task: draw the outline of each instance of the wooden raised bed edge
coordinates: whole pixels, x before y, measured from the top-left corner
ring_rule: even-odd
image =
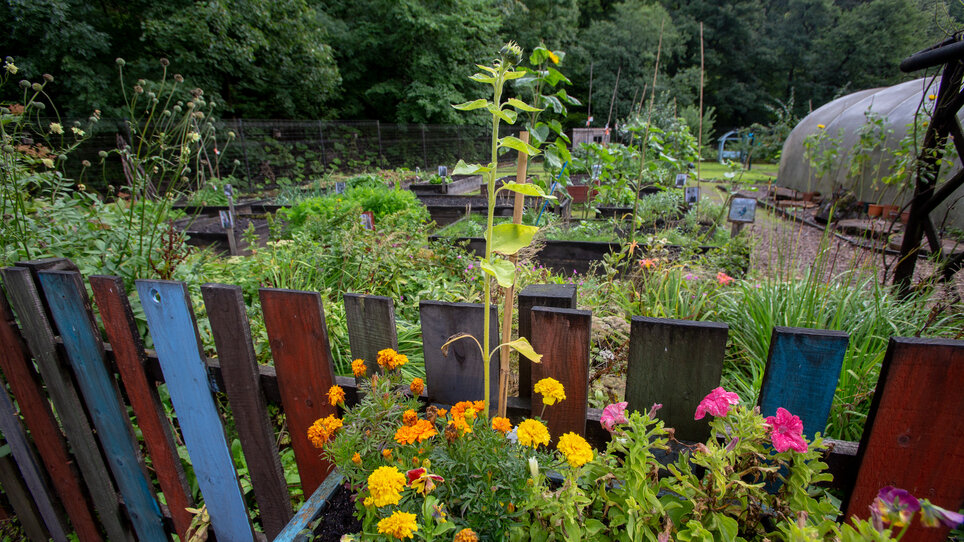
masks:
[[[479,190],[483,181],[481,175],[453,175],[450,182],[436,184],[424,182],[422,183],[413,183],[409,185],[408,189],[417,194],[434,195],[442,195],[447,194],[452,195],[465,194]]]

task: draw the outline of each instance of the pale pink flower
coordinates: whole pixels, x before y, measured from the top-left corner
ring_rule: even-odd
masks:
[[[717,280],[720,285],[726,286],[733,282],[735,279],[724,272],[721,271],[717,273]]]
[[[776,416],[768,416],[765,421],[771,428],[771,440],[775,449],[779,452],[786,452],[789,448],[801,453],[807,452],[807,442],[802,438],[803,424],[799,417],[781,407],[777,409]]]
[[[729,412],[729,406],[739,404],[739,396],[733,392],[727,392],[721,387],[717,387],[708,394],[699,404],[696,410],[694,420],[700,420],[708,413],[717,417],[725,417]]]
[[[612,432],[614,425],[628,422],[625,413],[628,402],[620,402],[608,405],[606,405],[600,418],[600,423],[607,431]]]

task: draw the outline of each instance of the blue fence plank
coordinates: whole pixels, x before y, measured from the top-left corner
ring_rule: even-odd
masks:
[[[187,289],[183,283],[170,281],[138,280],[136,285],[161,367],[194,469],[215,533],[219,540],[237,541],[252,540],[254,536],[222,424],[211,393],[202,349]]]
[[[803,434],[811,440],[817,432],[824,433],[835,390],[838,382],[844,356],[848,347],[849,335],[842,331],[819,330],[776,326],[772,334],[767,365],[765,370],[759,402],[763,416],[775,415],[778,408],[782,407],[801,418],[804,428]]]
[[[274,538],[273,542],[301,542],[311,539],[310,527],[312,522],[319,518],[325,506],[333,496],[338,487],[344,483],[344,477],[339,471],[333,471],[318,487],[279,534]]]
[[[141,465],[127,414],[112,376],[107,369],[104,350],[97,327],[91,319],[84,286],[79,272],[43,271],[38,274],[53,318],[61,334],[67,355],[103,446],[110,467],[125,501],[127,510],[139,540],[168,540],[162,521],[162,514],[152,492],[151,485]]]

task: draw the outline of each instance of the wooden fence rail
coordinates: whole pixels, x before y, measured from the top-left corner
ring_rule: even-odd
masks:
[[[343,481],[309,443],[305,430],[315,419],[337,413],[324,396],[333,383],[345,387],[350,403],[357,393],[355,378],[335,376],[320,294],[263,288],[260,297],[274,366],[257,365],[241,290],[237,286],[206,284],[201,290],[219,358],[205,358],[186,284],[167,281],[137,281],[137,290],[155,350],[145,351],[123,283],[117,277],[90,277],[97,318],[82,277],[64,260],[27,262],[0,271],[6,296],[0,290],[0,368],[8,392],[0,397],[0,425],[24,483],[8,470],[0,469],[0,481],[31,539],[63,539],[72,531],[82,540],[169,539],[170,532],[185,534],[193,516],[186,509],[195,506],[176,444],[182,440],[218,540],[295,540],[319,514],[331,490]],[[847,513],[864,515],[878,488],[894,484],[956,511],[964,500],[964,341],[892,338],[860,445],[838,441],[827,458],[837,486],[845,491]],[[635,410],[663,402],[662,416],[682,440],[703,440],[709,436],[706,425],[691,418],[700,399],[720,383],[727,333],[725,324],[635,317],[631,324],[626,399]],[[520,327],[544,358],[543,364],[521,367],[519,396],[509,398],[509,416],[516,419],[542,412],[540,397],[532,394],[532,383],[549,375],[566,385],[567,401],[545,413],[553,437],[573,430],[600,447],[609,436],[598,424],[599,411],[588,408],[591,312],[575,310],[575,288],[539,284],[520,293]],[[847,343],[846,333],[775,328],[759,403],[765,416],[781,405],[802,417],[808,437],[824,429]],[[423,400],[445,404],[482,398],[482,370],[476,346],[470,341],[454,342],[446,358],[438,348],[453,334],[466,331],[480,338],[483,318],[480,304],[420,302],[427,386]],[[390,298],[349,294],[344,297],[352,355],[372,365],[379,349],[397,346],[393,302]],[[306,503],[293,511],[267,404],[282,406]],[[216,404],[225,395],[238,440],[230,442]],[[252,491],[245,495],[234,463],[242,451]],[[915,540],[942,540],[947,531],[932,529],[908,534]],[[263,533],[255,531],[248,511],[257,503]],[[144,442],[140,447],[129,421],[128,404]],[[166,410],[161,394],[168,394],[174,411]],[[498,337],[498,318],[492,317],[492,338]],[[145,452],[150,459],[151,473],[144,469]]]

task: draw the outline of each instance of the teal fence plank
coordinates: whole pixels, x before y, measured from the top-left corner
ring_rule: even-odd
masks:
[[[91,415],[109,465],[124,499],[129,516],[140,540],[169,540],[163,528],[161,511],[153,495],[150,483],[141,465],[126,410],[123,406],[116,384],[106,366],[104,349],[97,327],[90,317],[90,308],[86,301],[85,288],[78,272],[42,271],[39,276],[52,316],[61,334],[66,352]]]
[[[215,533],[219,540],[237,541],[253,539],[253,533],[223,427],[212,396],[202,349],[187,289],[183,283],[170,281],[138,280],[136,285],[159,361],[193,466]]]
[[[773,330],[766,369],[764,374],[759,403],[763,416],[773,416],[780,406],[800,417],[804,427],[803,435],[812,440],[816,432],[824,433],[849,340],[848,334],[840,331],[820,330],[776,326]]]

